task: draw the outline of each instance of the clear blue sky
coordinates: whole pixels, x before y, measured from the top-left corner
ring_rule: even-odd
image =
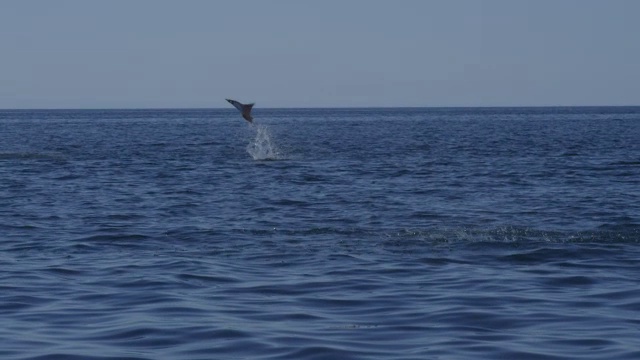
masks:
[[[232,1],[158,0],[8,0],[0,2],[0,108],[113,108],[228,107],[225,96],[255,103],[259,107],[449,106],[640,105],[640,1],[632,0],[387,0],[236,0]]]

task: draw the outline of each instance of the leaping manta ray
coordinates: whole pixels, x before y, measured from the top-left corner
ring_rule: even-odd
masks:
[[[250,123],[252,123],[253,117],[251,116],[251,112],[252,108],[254,105],[254,103],[248,104],[243,104],[237,101],[229,99],[226,99],[226,100],[241,112],[243,118]]]

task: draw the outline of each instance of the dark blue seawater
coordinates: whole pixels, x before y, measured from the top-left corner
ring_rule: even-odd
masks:
[[[640,107],[592,108],[309,109],[255,109],[255,125],[251,126],[234,110],[0,110],[0,359],[616,359],[640,359]]]

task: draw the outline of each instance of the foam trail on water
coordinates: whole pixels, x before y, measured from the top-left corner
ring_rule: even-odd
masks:
[[[247,148],[247,152],[251,155],[254,160],[272,160],[281,159],[280,154],[277,148],[273,142],[271,135],[266,126],[262,125],[255,125],[251,126],[256,130],[256,135],[255,139],[248,144]]]

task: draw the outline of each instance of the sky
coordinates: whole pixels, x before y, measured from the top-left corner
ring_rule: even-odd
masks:
[[[37,108],[228,108],[225,98],[256,103],[256,107],[382,107],[640,105],[640,0],[233,0],[54,0],[0,0],[0,109]]]

